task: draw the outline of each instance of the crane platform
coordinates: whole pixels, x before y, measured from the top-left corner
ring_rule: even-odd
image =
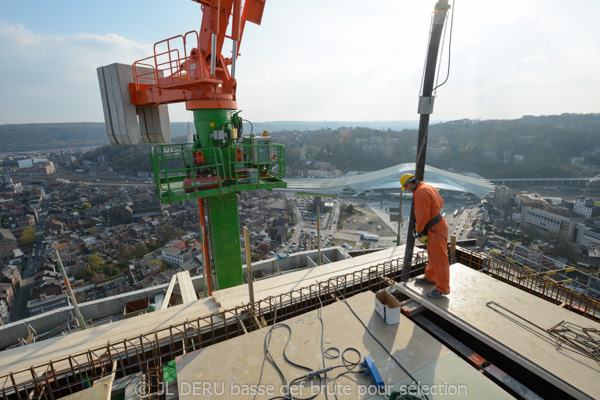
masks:
[[[285,175],[285,148],[281,145],[276,144],[260,145],[245,145],[237,144],[225,149],[211,147],[196,149],[193,143],[157,145],[152,148],[151,155],[156,188],[159,200],[164,204],[200,198],[204,198],[249,190],[284,188],[288,185],[283,179]],[[260,161],[257,157],[251,157],[261,151],[270,154],[269,159]],[[197,160],[201,157],[203,161],[200,166]],[[236,159],[235,163],[229,160]]]

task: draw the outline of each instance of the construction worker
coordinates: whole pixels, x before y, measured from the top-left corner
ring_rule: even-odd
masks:
[[[415,279],[418,284],[435,284],[435,289],[426,293],[429,298],[439,298],[450,293],[449,261],[447,251],[448,227],[445,220],[440,214],[444,201],[436,189],[432,186],[416,179],[413,174],[407,173],[402,175],[400,179],[402,190],[408,190],[413,193],[413,197],[416,221],[415,237],[427,245],[427,251],[429,260],[424,277]]]

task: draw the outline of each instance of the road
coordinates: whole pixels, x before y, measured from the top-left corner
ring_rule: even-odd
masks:
[[[449,211],[446,215],[449,231],[449,236],[455,236],[458,241],[468,239],[468,233],[472,227],[472,224],[475,218],[477,212],[478,206],[461,206],[457,205],[455,210],[457,215],[454,215],[454,211]]]
[[[46,250],[43,243],[45,228],[48,214],[49,200],[42,201],[42,210],[38,213],[39,221],[36,231],[34,244],[32,248],[32,252],[28,259],[25,268],[22,272],[22,277],[21,286],[18,291],[16,296],[12,318],[15,321],[29,317],[29,313],[27,307],[27,302],[31,299],[31,295],[33,288],[33,277],[36,273],[40,264],[43,262],[41,254]]]
[[[340,245],[347,243],[347,250],[358,250],[366,243],[371,248],[396,246],[396,236],[381,236],[378,241],[364,241],[360,239],[362,233],[352,229],[337,230],[343,201],[339,199],[324,199],[328,201],[333,201],[333,210],[321,214],[321,227],[320,231],[321,237],[317,237],[316,215],[309,211],[313,202],[311,197],[296,197],[292,194],[288,194],[288,199],[291,203],[297,222],[291,242],[283,245],[277,244],[277,249],[273,249],[274,254],[277,250],[280,255],[285,256],[287,251],[294,251],[306,241],[305,250],[311,250],[311,243],[316,250],[319,241],[322,249],[336,242]],[[385,209],[391,206],[398,206],[394,204],[384,204],[382,209],[379,202],[366,205],[394,232],[398,232],[397,222],[390,221],[389,215]],[[406,232],[401,231],[401,243],[406,242]],[[271,253],[270,258],[276,255]],[[294,247],[292,242],[296,243]]]

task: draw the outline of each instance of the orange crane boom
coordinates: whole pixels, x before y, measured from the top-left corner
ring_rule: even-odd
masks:
[[[260,25],[266,0],[246,0],[242,11],[242,0],[191,0],[201,4],[203,11],[202,23],[199,32],[192,31],[163,40],[154,45],[154,55],[137,61],[133,65],[134,82],[129,85],[131,101],[136,107],[140,107],[185,102],[187,110],[204,109],[237,109],[236,93],[235,66],[239,51],[246,21]],[[222,53],[226,38],[232,41],[232,56],[226,59]],[[231,24],[231,35],[227,35],[228,24]]]

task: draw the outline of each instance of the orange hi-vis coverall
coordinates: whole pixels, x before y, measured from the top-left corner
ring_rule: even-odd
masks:
[[[425,278],[436,283],[436,289],[440,292],[446,294],[450,293],[450,284],[449,263],[447,251],[447,247],[448,227],[445,218],[444,218],[428,230],[428,239],[427,250],[429,261],[425,271]],[[413,192],[413,198],[415,206],[416,228],[417,232],[422,232],[428,222],[439,214],[444,203],[444,201],[436,189],[432,186],[421,181]]]

